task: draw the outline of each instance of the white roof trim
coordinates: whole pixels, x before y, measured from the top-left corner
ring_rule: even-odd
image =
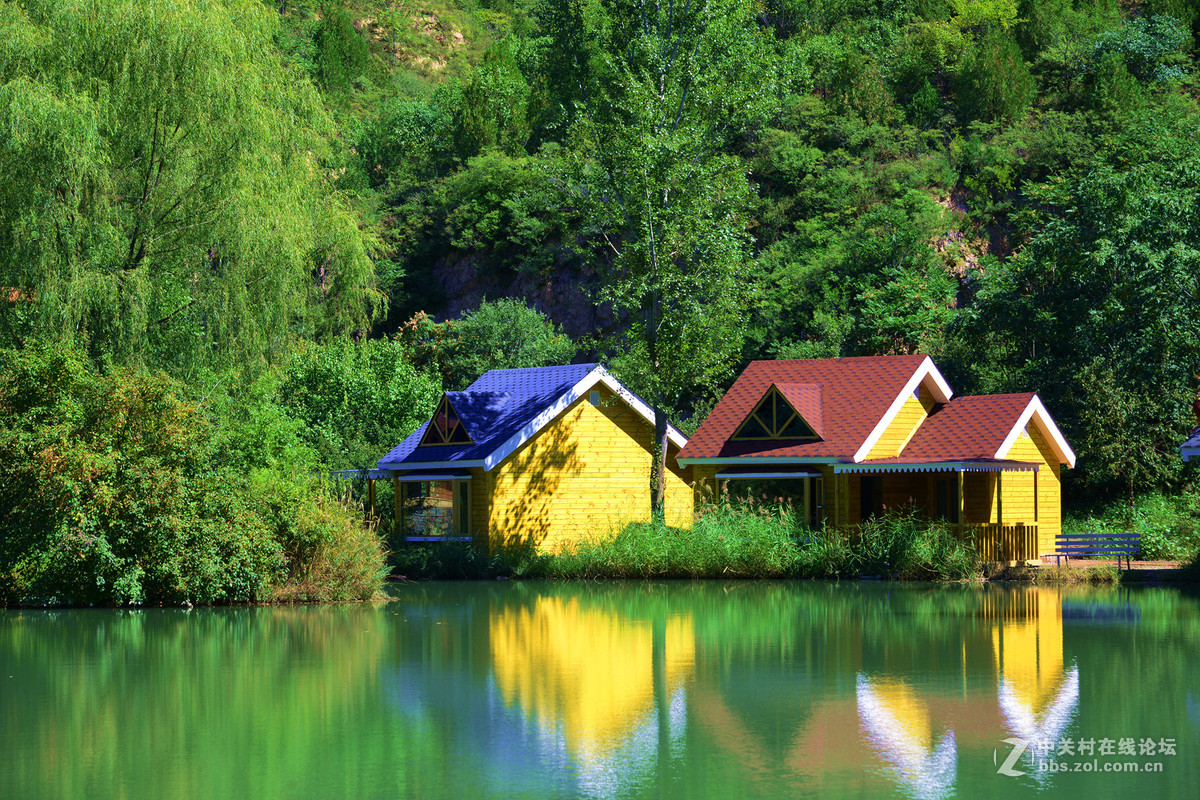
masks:
[[[742,466],[798,464],[810,464],[827,465],[838,461],[840,459],[828,457],[789,457],[785,456],[767,457],[745,456],[741,457],[727,457],[691,458],[677,459],[680,466],[698,465],[729,466],[737,465]]]
[[[1193,457],[1200,456],[1200,446],[1181,446],[1180,450],[1183,461],[1188,462]]]
[[[853,457],[853,462],[860,462],[866,459],[868,454],[878,442],[899,413],[901,409],[916,389],[928,380],[930,392],[937,403],[949,402],[953,394],[952,389],[933,363],[931,358],[927,356],[917,369]]]
[[[1068,444],[1039,397],[1035,394],[993,457],[999,459],[1007,458],[1007,454],[1030,420],[1035,418],[1048,439],[1049,443],[1061,463],[1073,468],[1076,462],[1076,455]]]
[[[533,437],[567,408],[585,395],[596,385],[602,383],[620,397],[635,411],[653,426],[655,420],[653,409],[630,392],[606,371],[603,366],[597,366],[573,387],[535,417],[491,454],[485,457],[482,463],[485,471],[491,470]],[[688,439],[668,422],[667,433],[670,442],[679,448],[686,445]]]

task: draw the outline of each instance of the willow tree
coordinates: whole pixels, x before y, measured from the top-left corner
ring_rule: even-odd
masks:
[[[87,347],[96,356],[122,363],[150,362],[181,373],[204,364],[260,361],[284,350],[295,337],[359,328],[380,308],[363,234],[321,165],[332,129],[310,84],[280,61],[271,43],[277,15],[258,0],[79,0],[0,1],[0,284],[22,298],[20,312],[33,318],[33,336]]]
[[[741,352],[745,269],[751,257],[747,218],[753,198],[743,165],[726,150],[733,139],[760,118],[776,91],[769,45],[754,18],[754,5],[746,0],[547,0],[540,11],[540,22],[554,39],[550,61],[561,91],[569,89],[573,98],[571,144],[581,156],[573,184],[591,230],[587,232],[593,255],[609,272],[601,295],[629,324],[612,345],[622,355],[612,365],[655,408],[657,445],[651,506],[658,517],[663,505],[667,421],[666,408],[675,407],[699,387],[711,387],[724,378]]]

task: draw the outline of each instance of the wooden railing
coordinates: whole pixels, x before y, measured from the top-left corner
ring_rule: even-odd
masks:
[[[1038,547],[1038,523],[1022,522],[1024,523],[966,523],[952,525],[952,529],[961,539],[973,539],[983,560],[993,562],[1020,562],[1039,558]]]

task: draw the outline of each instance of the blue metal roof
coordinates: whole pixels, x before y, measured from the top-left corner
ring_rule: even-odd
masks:
[[[418,468],[423,464],[484,460],[544,410],[564,395],[599,365],[590,363],[576,365],[494,370],[486,373],[462,392],[447,392],[446,396],[474,443],[430,446],[418,446],[430,422],[426,422],[379,461],[377,465],[380,469]]]

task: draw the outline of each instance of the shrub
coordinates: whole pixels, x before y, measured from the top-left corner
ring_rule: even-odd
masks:
[[[1069,517],[1063,520],[1063,532],[1099,535],[1123,535],[1129,533],[1138,534],[1141,538],[1142,557],[1149,560],[1173,560],[1186,561],[1200,552],[1200,520],[1195,513],[1195,499],[1189,496],[1175,496],[1151,494],[1137,499],[1133,504],[1116,503],[1100,509],[1097,513],[1084,517]]]
[[[72,351],[32,349],[0,355],[5,367],[0,382],[0,603],[135,604],[150,602],[246,602],[289,596],[287,586],[303,586],[308,599],[357,599],[374,593],[382,582],[383,555],[372,531],[362,529],[355,512],[326,498],[322,484],[305,471],[270,470],[254,464],[247,453],[254,434],[224,436],[186,396],[185,387],[166,376],[128,369],[100,375]],[[280,447],[287,459],[303,458],[303,449]],[[288,440],[286,425],[275,438]]]
[[[957,96],[962,121],[977,120],[995,121],[1010,120],[1023,114],[1037,95],[1034,79],[1017,43],[1003,31],[997,28],[988,32],[963,58],[957,89]]]
[[[601,536],[554,555],[546,566],[547,576],[562,578],[680,578],[733,577],[776,578],[792,575],[798,559],[797,519],[789,510],[753,511],[730,505],[712,507],[687,530],[651,523],[632,523],[613,536]]]

